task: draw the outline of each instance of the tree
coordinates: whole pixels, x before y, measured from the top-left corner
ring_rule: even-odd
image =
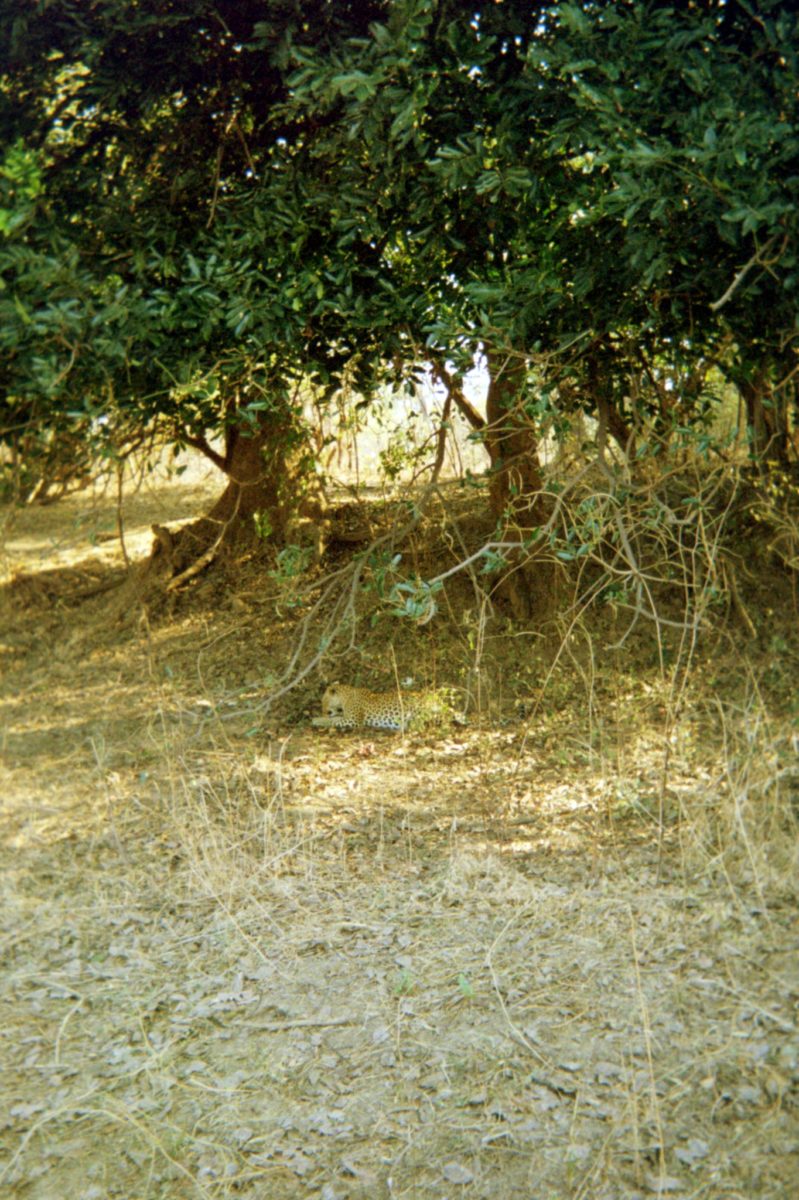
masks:
[[[394,302],[382,321],[396,355],[469,365],[479,349],[492,367],[491,410],[483,434],[493,462],[493,511],[532,543],[542,516],[535,444],[541,426],[572,405],[589,412],[627,448],[639,424],[648,422],[659,439],[704,423],[713,401],[704,381],[713,362],[747,388],[755,361],[763,367],[776,353],[784,364],[796,326],[796,148],[794,124],[796,18],[772,2],[753,7],[710,2],[676,10],[655,4],[486,5],[467,14],[456,4],[392,5],[391,19],[349,43],[336,61],[303,47],[288,104],[324,130],[308,147],[309,163],[325,181],[325,207],[341,246],[354,229],[368,229],[383,253],[374,278]],[[768,318],[755,338],[752,299],[768,299]],[[766,419],[766,434],[752,438],[755,454],[777,444]],[[779,446],[788,454],[788,404],[782,410]]]
[[[599,302],[610,334],[621,320],[640,332],[650,357],[711,358],[742,388],[749,409],[753,452],[789,454],[789,413],[795,406],[795,384],[787,386],[787,362],[797,335],[797,217],[799,144],[796,121],[798,16],[772,0],[754,5],[710,1],[674,10],[658,4],[562,5],[563,36],[557,38],[547,59],[570,103],[550,136],[569,153],[582,156],[597,187],[580,210],[580,224],[610,239],[633,287],[614,310]],[[764,380],[771,381],[770,421],[759,421]],[[594,288],[589,286],[584,297],[593,310]]]
[[[0,83],[0,119],[6,142],[38,175],[37,193],[23,202],[17,184],[3,250],[4,381],[15,420],[57,428],[138,430],[156,427],[177,444],[192,443],[213,458],[232,481],[212,515],[214,528],[263,512],[275,537],[286,536],[313,469],[299,398],[305,384],[330,398],[345,370],[366,395],[379,379],[413,377],[432,363],[459,403],[459,377],[479,352],[491,371],[488,412],[480,430],[492,464],[491,504],[496,522],[532,548],[545,515],[536,449],[541,430],[580,408],[626,446],[644,425],[661,438],[705,419],[704,374],[713,362],[738,384],[747,402],[755,453],[794,454],[797,196],[796,72],[797,18],[772,0],[743,4],[709,0],[690,5],[503,2],[467,8],[450,0],[384,0],[370,4],[233,3],[109,0],[98,7],[6,5],[3,27],[12,51]],[[214,451],[210,435],[222,432],[226,447]]]
[[[86,10],[67,5],[6,5],[1,33],[10,49],[0,93],[3,140],[37,172],[37,195],[24,205],[17,186],[3,249],[4,383],[9,431],[45,429],[88,431],[102,415],[104,431],[149,428],[179,444],[191,443],[206,452],[231,480],[212,517],[218,523],[264,511],[267,526],[281,538],[306,489],[298,485],[309,458],[297,382],[309,374],[330,377],[342,358],[331,351],[310,367],[292,269],[296,261],[297,205],[263,216],[252,204],[261,176],[290,165],[290,145],[302,134],[274,114],[286,93],[284,76],[293,37],[312,27],[319,46],[368,28],[369,5],[274,3],[199,4],[152,0],[137,6],[114,1]],[[223,434],[224,450],[211,449],[210,434]]]

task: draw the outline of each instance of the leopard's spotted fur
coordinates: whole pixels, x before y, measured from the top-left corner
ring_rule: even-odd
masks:
[[[350,686],[335,682],[326,689],[322,699],[323,716],[314,720],[314,725],[344,729],[363,727],[398,731],[404,730],[423,708],[424,698],[416,693],[398,691],[376,692],[365,688]]]

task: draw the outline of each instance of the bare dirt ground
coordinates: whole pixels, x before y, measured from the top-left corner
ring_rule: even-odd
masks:
[[[420,631],[383,618],[363,627],[350,660],[330,664],[328,676],[370,683],[409,673],[420,683],[460,683],[480,655],[485,698],[465,727],[390,735],[333,735],[310,728],[323,683],[319,672],[267,710],[262,697],[285,663],[298,618],[256,561],[178,597],[158,614],[119,617],[106,586],[123,576],[113,501],[79,496],[53,507],[6,514],[2,623],[2,994],[0,998],[0,1180],[6,1195],[33,1200],[149,1198],[569,1197],[776,1200],[799,1194],[799,933],[796,904],[796,684],[799,649],[790,625],[763,634],[747,666],[722,638],[705,648],[676,713],[672,685],[644,636],[616,652],[602,623],[565,643],[556,631],[477,623],[466,603]],[[134,560],[150,548],[149,524],[194,516],[209,493],[198,483],[139,494],[126,504],[126,547]]]

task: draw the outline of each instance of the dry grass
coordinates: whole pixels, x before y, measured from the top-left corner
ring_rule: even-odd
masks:
[[[614,626],[585,616],[564,634],[511,629],[458,601],[435,627],[404,634],[383,622],[362,633],[355,662],[359,674],[397,671],[425,662],[425,681],[483,688],[470,728],[395,737],[317,734],[306,720],[322,689],[316,676],[264,713],[262,681],[279,678],[295,626],[276,610],[259,568],[243,566],[236,591],[198,592],[161,619],[108,626],[105,594],[76,600],[76,583],[120,568],[107,542],[94,550],[77,536],[84,500],[17,516],[5,552],[18,581],[5,587],[2,792],[3,854],[0,1177],[12,1197],[339,1197],[624,1197],[781,1198],[793,1194],[799,1174],[799,959],[796,954],[797,750],[789,696],[798,647],[788,632],[738,671],[718,646],[694,651],[692,674],[661,670],[656,646],[638,631],[617,651]],[[145,544],[151,512],[144,503],[129,544]]]

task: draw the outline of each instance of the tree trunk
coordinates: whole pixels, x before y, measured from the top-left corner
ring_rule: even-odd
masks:
[[[635,442],[632,426],[628,424],[618,409],[614,400],[612,384],[607,365],[607,357],[602,352],[601,342],[592,347],[587,356],[586,382],[589,396],[593,403],[599,425],[598,441],[605,431],[612,435],[623,453],[632,457],[635,453]]]
[[[751,449],[755,458],[762,462],[771,459],[784,465],[790,461],[792,445],[788,398],[785,389],[780,390],[771,386],[767,369],[763,368],[751,378],[739,381],[738,388],[745,404]]]
[[[207,520],[223,525],[251,522],[257,513],[261,518],[260,526],[279,542],[285,541],[291,515],[295,507],[292,489],[294,472],[288,448],[288,430],[283,426],[263,423],[256,429],[231,428],[228,435],[224,468],[229,482],[207,515]]]
[[[257,424],[229,427],[224,455],[212,450],[203,437],[185,439],[203,452],[227,475],[227,486],[206,515],[175,533],[153,525],[154,540],[148,573],[172,590],[194,577],[234,546],[261,537],[281,546],[294,540],[311,542],[318,556],[322,552],[325,523],[325,507],[321,487],[314,470],[314,458],[309,436],[300,416],[288,406],[262,415]]]
[[[486,407],[487,421],[484,438],[491,465],[490,498],[491,511],[503,539],[524,541],[530,538],[545,519],[542,476],[538,456],[538,434],[519,403],[526,373],[526,365],[522,357],[504,358],[490,351],[487,356],[490,377]],[[528,549],[520,549],[511,561],[511,570],[502,582],[501,593],[505,595],[517,620],[525,621],[545,607],[551,596],[552,570]]]
[[[526,528],[536,523],[530,519],[542,488],[542,481],[537,454],[538,444],[537,433],[524,413],[515,408],[525,377],[526,369],[523,359],[501,362],[493,355],[488,355],[490,377],[486,405],[487,423],[485,443],[490,458],[492,474],[490,495],[492,514],[498,519],[520,520]]]

